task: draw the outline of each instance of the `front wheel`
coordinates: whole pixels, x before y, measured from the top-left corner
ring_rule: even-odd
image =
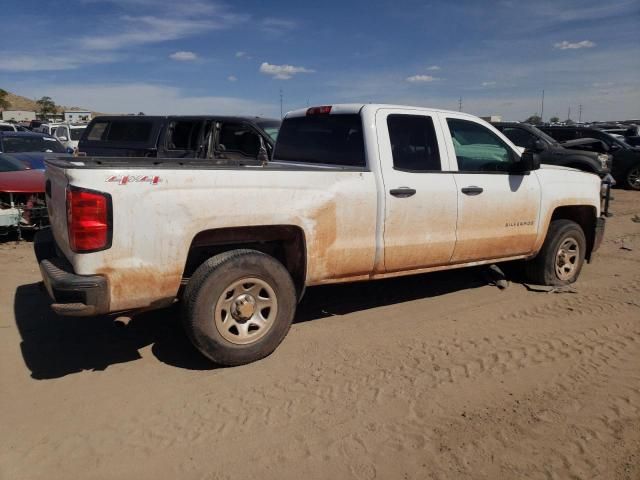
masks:
[[[536,284],[553,286],[566,285],[576,281],[583,265],[586,253],[586,239],[582,228],[575,222],[569,220],[562,219],[552,221],[542,248],[536,257],[525,264],[525,274],[528,280]]]
[[[627,173],[625,177],[625,183],[627,187],[633,190],[640,190],[640,164],[637,164],[630,169]]]
[[[218,364],[229,366],[241,365],[258,360],[272,353],[288,333],[296,309],[296,295],[294,285],[289,273],[281,263],[272,257],[254,250],[233,250],[210,258],[197,269],[185,289],[183,309],[183,321],[186,331],[192,342],[201,353]]]

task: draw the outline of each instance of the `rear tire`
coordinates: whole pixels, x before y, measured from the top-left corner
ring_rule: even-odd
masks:
[[[272,257],[256,250],[233,250],[215,256],[203,263],[192,276],[185,290],[183,306],[183,323],[187,334],[196,348],[207,357],[220,365],[235,366],[249,363],[263,358],[272,353],[288,333],[296,308],[296,296],[294,284],[289,273],[281,263]]]
[[[586,239],[582,228],[575,222],[565,219],[553,220],[549,227],[546,238],[540,251],[535,258],[525,263],[525,276],[529,282],[541,285],[556,286],[571,284],[576,281],[582,268],[586,252]]]

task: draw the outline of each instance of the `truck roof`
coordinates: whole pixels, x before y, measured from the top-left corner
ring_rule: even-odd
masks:
[[[289,112],[284,116],[286,118],[306,116],[310,110],[330,107],[330,111],[329,114],[358,114],[365,109],[374,111],[383,108],[405,109],[416,110],[425,112],[430,112],[449,113],[476,118],[474,115],[468,114],[461,112],[437,108],[404,105],[392,104],[373,104],[351,103],[344,104],[335,104],[318,106],[314,106],[306,108],[298,109]]]

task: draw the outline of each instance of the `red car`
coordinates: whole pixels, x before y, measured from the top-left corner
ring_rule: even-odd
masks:
[[[22,230],[35,230],[48,225],[48,217],[45,199],[45,180],[43,171],[29,169],[21,162],[10,155],[0,153],[0,235],[4,236],[13,231],[17,231],[19,236]]]

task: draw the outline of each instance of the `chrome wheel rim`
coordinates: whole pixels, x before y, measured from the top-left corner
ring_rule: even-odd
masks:
[[[580,248],[576,239],[572,237],[565,238],[557,250],[555,268],[557,277],[564,281],[571,280],[575,274],[578,267]]]
[[[253,343],[264,337],[272,327],[278,312],[277,298],[271,286],[263,280],[255,277],[247,277],[234,282],[225,289],[217,301],[214,310],[214,320],[216,328],[222,337],[231,343],[239,345],[245,345]]]
[[[640,167],[634,167],[634,168],[630,170],[627,176],[627,180],[629,185],[633,188],[636,189],[640,189]]]

